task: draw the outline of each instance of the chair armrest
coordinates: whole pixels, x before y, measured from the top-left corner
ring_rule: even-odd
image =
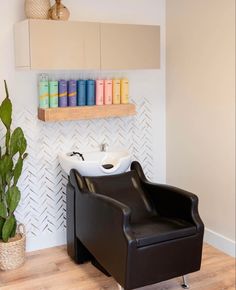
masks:
[[[103,253],[104,256],[109,253],[111,254],[109,248],[118,253],[126,253],[128,247],[134,240],[129,229],[130,213],[130,208],[118,201],[106,196],[99,194],[88,192],[81,192],[76,188],[75,204],[77,225],[76,226],[76,232],[79,238],[89,250],[94,254],[93,251]]]
[[[139,163],[134,161],[131,166],[131,169],[135,170],[139,176],[143,189],[150,198],[154,206],[159,214],[163,216],[182,219],[194,224],[197,228],[198,232],[204,229],[203,223],[199,215],[198,208],[198,197],[194,194],[176,187],[162,184],[156,184],[151,182],[147,180]]]
[[[189,222],[194,223],[199,232],[203,228],[203,224],[199,215],[198,210],[198,197],[194,194],[175,187],[161,184],[156,184],[145,181],[143,183],[145,190],[149,195],[153,203],[159,214],[163,215],[163,216],[180,218]]]
[[[127,240],[130,240],[131,238],[129,230],[131,210],[128,206],[116,200],[104,195],[90,192],[83,194],[84,201],[87,200],[87,203],[91,206],[97,209],[93,212],[90,211],[90,215],[95,215],[96,217],[97,223],[101,222],[102,227],[106,228],[111,225],[114,232],[114,225],[117,226],[116,230],[127,237]],[[105,219],[103,218],[105,215]]]
[[[88,231],[95,223],[99,229],[99,227],[107,229],[111,223],[112,225],[112,218],[114,221],[117,225],[117,227],[112,229],[114,233],[115,230],[120,233],[121,236],[126,237],[126,241],[131,239],[131,234],[129,230],[130,208],[124,204],[118,201],[107,196],[95,193],[89,191],[84,179],[75,169],[70,170],[69,182],[75,191],[75,207],[76,217],[77,221],[84,221],[79,223],[78,222],[75,224],[79,224],[79,230],[83,231],[87,234]]]

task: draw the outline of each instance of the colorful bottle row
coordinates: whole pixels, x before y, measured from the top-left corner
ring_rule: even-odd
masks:
[[[49,81],[47,75],[41,74],[39,82],[39,104],[40,108],[49,108],[65,107],[102,105],[119,104],[127,104],[129,101],[129,82],[127,78],[121,79],[100,79],[94,80],[90,79],[86,80],[69,80]]]

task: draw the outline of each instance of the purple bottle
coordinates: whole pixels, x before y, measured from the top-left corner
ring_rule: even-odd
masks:
[[[59,102],[59,107],[67,107],[68,103],[67,96],[67,81],[65,80],[59,80],[58,85]]]
[[[76,80],[69,80],[68,83],[68,104],[70,107],[77,106],[77,84]]]

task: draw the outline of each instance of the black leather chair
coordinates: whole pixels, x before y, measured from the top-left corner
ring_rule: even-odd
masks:
[[[79,264],[87,261],[91,261],[104,272],[111,275],[126,290],[133,289],[191,273],[200,269],[201,262],[204,227],[198,213],[198,199],[196,195],[174,187],[152,183],[147,180],[139,163],[135,161],[131,164],[131,171],[118,175],[95,177],[83,177],[76,170],[71,171],[67,188],[67,228],[68,254]],[[185,282],[182,287],[187,287]]]

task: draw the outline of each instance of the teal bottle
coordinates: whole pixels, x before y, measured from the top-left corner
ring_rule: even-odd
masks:
[[[40,75],[39,86],[39,107],[44,109],[49,108],[49,87],[48,76],[46,74],[42,74]]]
[[[50,81],[49,84],[49,98],[50,108],[57,108],[58,106],[58,81]]]
[[[95,81],[91,79],[90,79],[86,81],[87,90],[86,103],[88,106],[92,106],[95,105],[96,94],[95,93]]]
[[[86,104],[86,81],[84,80],[78,80],[77,83],[77,90],[78,102],[78,106],[85,106]]]

